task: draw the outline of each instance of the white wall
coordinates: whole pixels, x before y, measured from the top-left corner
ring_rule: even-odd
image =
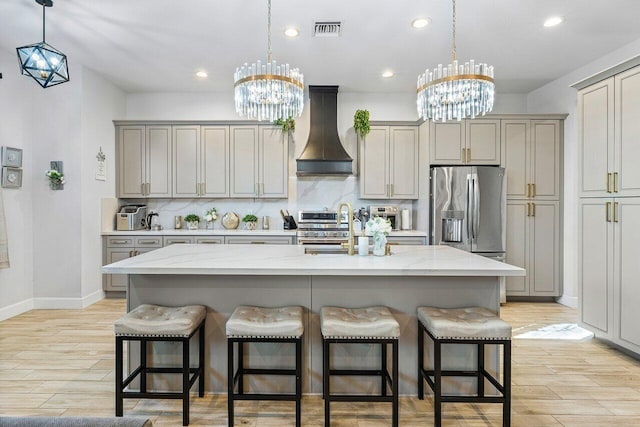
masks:
[[[24,149],[23,188],[19,190],[3,190],[9,231],[10,269],[0,271],[0,320],[33,308],[80,308],[102,297],[101,282],[100,197],[111,197],[115,194],[114,139],[113,118],[125,116],[125,93],[94,72],[72,62],[70,69],[71,82],[43,90],[34,82],[16,72],[15,54],[2,51],[0,55],[0,68],[13,71],[4,73],[5,78],[0,81],[0,145],[8,145]],[[49,168],[52,160],[63,160],[66,182],[64,191],[52,191],[43,172]],[[96,155],[100,145],[107,156],[109,168],[107,182],[94,181]]]
[[[124,92],[90,69],[84,67],[82,76],[81,145],[81,229],[81,297],[85,300],[96,299],[102,292],[102,276],[100,269],[102,262],[101,219],[101,198],[115,196],[115,131],[112,120],[124,116],[126,103]],[[107,159],[107,181],[100,181],[95,179],[97,160],[96,156],[101,148]]]
[[[23,180],[21,189],[1,189],[7,226],[10,263],[10,269],[0,269],[0,320],[30,309],[32,305],[33,291],[33,277],[32,226],[33,212],[31,207],[33,183],[32,174],[33,166],[32,162],[31,125],[32,119],[30,107],[33,101],[35,90],[34,85],[17,72],[18,66],[15,52],[0,50],[0,69],[4,72],[0,84],[0,145],[14,147],[23,149]]]
[[[578,248],[578,227],[577,223],[578,213],[578,161],[577,110],[577,91],[569,86],[574,83],[640,54],[640,39],[624,46],[599,59],[588,64],[528,94],[527,99],[527,113],[568,113],[569,115],[565,121],[564,134],[564,281],[564,293],[561,302],[571,306],[577,306]]]

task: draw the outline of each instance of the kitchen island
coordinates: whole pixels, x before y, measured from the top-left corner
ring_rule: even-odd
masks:
[[[253,245],[173,245],[102,267],[102,272],[130,274],[127,292],[127,311],[145,303],[175,306],[179,305],[202,304],[208,307],[206,342],[206,386],[208,391],[222,393],[226,391],[226,355],[225,322],[237,305],[279,306],[298,305],[305,309],[305,317],[303,385],[305,392],[317,394],[322,391],[322,354],[319,315],[320,307],[332,305],[350,307],[381,305],[389,307],[401,326],[399,358],[401,394],[417,394],[417,339],[416,308],[420,306],[454,307],[479,306],[499,312],[499,278],[503,276],[524,276],[523,269],[445,246],[393,246],[392,255],[382,257],[324,253],[317,251],[306,252],[305,246]],[[293,363],[293,347],[264,344],[250,349],[246,357],[255,367],[265,363],[287,366]],[[379,350],[377,346],[354,345],[337,349],[334,359],[336,366],[355,363],[358,367],[375,366]],[[452,368],[473,366],[476,355],[472,346],[457,346],[456,351],[444,352],[444,357]],[[379,382],[361,378],[341,379],[335,383],[337,388],[345,387],[353,392],[374,391]],[[151,353],[155,363],[177,361],[179,352],[170,344],[156,344]],[[471,387],[473,381],[448,379],[446,388],[457,389]],[[487,352],[487,366],[498,369],[498,354]],[[161,378],[153,386],[163,388],[176,384],[171,378]],[[253,378],[248,381],[249,388],[259,390],[265,378]],[[284,379],[280,387],[286,388],[291,385]],[[130,359],[137,360],[134,347]]]

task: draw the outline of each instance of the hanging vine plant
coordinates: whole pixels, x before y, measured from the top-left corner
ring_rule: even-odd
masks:
[[[353,127],[357,134],[363,139],[370,131],[369,110],[356,110],[354,117],[354,122]]]
[[[289,116],[288,118],[284,120],[280,118],[274,121],[273,124],[281,127],[283,133],[290,133],[294,131],[295,129],[295,119],[292,118],[294,117]]]

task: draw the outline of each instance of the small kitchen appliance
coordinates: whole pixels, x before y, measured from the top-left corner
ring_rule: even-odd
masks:
[[[398,206],[392,205],[370,205],[369,208],[369,219],[377,216],[388,219],[391,223],[392,230],[396,231],[400,229],[400,210]]]
[[[116,213],[116,231],[126,231],[139,230],[147,228],[147,205],[123,205],[120,209],[118,213]]]

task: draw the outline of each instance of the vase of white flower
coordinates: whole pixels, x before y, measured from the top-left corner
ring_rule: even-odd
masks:
[[[366,222],[365,229],[365,233],[368,235],[373,237],[373,254],[377,256],[384,256],[385,254],[386,238],[390,233],[392,229],[390,221],[387,218],[375,217]]]
[[[206,211],[204,217],[206,221],[206,229],[209,230],[209,229],[213,230],[214,228],[214,223],[217,219],[217,211],[215,207],[212,207],[212,208]]]

